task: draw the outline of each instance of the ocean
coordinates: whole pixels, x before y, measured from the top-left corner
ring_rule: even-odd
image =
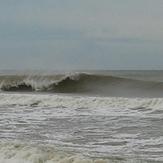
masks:
[[[51,71],[45,72],[32,71],[28,72],[8,71],[0,71],[0,163],[163,163],[163,71],[88,71],[56,72]]]

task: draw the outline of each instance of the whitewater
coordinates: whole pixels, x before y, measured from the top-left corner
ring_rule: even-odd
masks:
[[[163,98],[162,87],[163,85],[161,80],[146,80],[138,77],[134,78],[125,74],[121,75],[113,73],[108,74],[75,73],[71,74],[39,75],[30,75],[4,74],[0,75],[0,163],[92,163],[159,163],[163,162]]]

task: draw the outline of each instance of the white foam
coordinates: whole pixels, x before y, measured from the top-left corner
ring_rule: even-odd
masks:
[[[100,157],[115,156],[135,156],[136,152],[140,158],[151,159],[161,161],[163,160],[162,156],[163,150],[162,146],[163,142],[161,126],[163,113],[163,98],[127,98],[105,97],[72,96],[60,94],[61,95],[47,94],[40,94],[0,93],[0,136],[1,140],[20,140],[23,142],[49,144],[60,147],[69,151],[72,151],[93,157],[97,155]],[[87,161],[87,158],[82,159],[74,154],[70,155],[60,154],[56,156],[54,151],[49,149],[52,156],[43,148],[28,146],[21,146],[20,148],[16,148],[12,143],[8,145],[0,145],[0,163],[32,162],[49,163],[56,162],[56,157],[62,157],[62,159],[58,161],[60,163],[68,162],[76,163]],[[158,154],[154,152],[159,150]],[[27,159],[23,160],[25,156]],[[88,160],[92,162],[94,160]],[[151,153],[154,148],[155,150]]]
[[[98,97],[78,96],[59,95],[49,94],[26,94],[20,93],[22,94],[16,93],[10,93],[12,94],[6,93],[1,93],[0,96],[0,106],[9,105],[27,105],[31,106],[32,105],[37,104],[37,106],[56,107],[60,106],[64,107],[73,108],[101,108],[99,109],[106,108],[148,108],[159,109],[163,108],[163,98],[131,98],[111,97]]]
[[[111,162],[109,160],[101,159],[93,159],[85,158],[81,156],[63,152],[58,151],[55,149],[45,146],[44,147],[42,146],[36,147],[38,146],[32,146],[19,144],[5,143],[1,143],[0,146],[0,163],[107,163]]]

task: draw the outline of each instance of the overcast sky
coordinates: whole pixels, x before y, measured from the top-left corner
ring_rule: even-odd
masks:
[[[49,69],[53,70],[76,69],[163,69],[163,0],[0,0],[0,69]]]

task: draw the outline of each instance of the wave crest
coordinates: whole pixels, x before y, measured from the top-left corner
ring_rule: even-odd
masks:
[[[76,93],[95,94],[99,95],[122,96],[163,96],[163,82],[142,81],[112,76],[108,76],[92,74],[80,73],[75,73],[73,74],[64,75],[44,76],[16,76],[0,77],[0,89],[3,91],[30,91],[28,92],[35,91],[45,92],[66,93]]]

